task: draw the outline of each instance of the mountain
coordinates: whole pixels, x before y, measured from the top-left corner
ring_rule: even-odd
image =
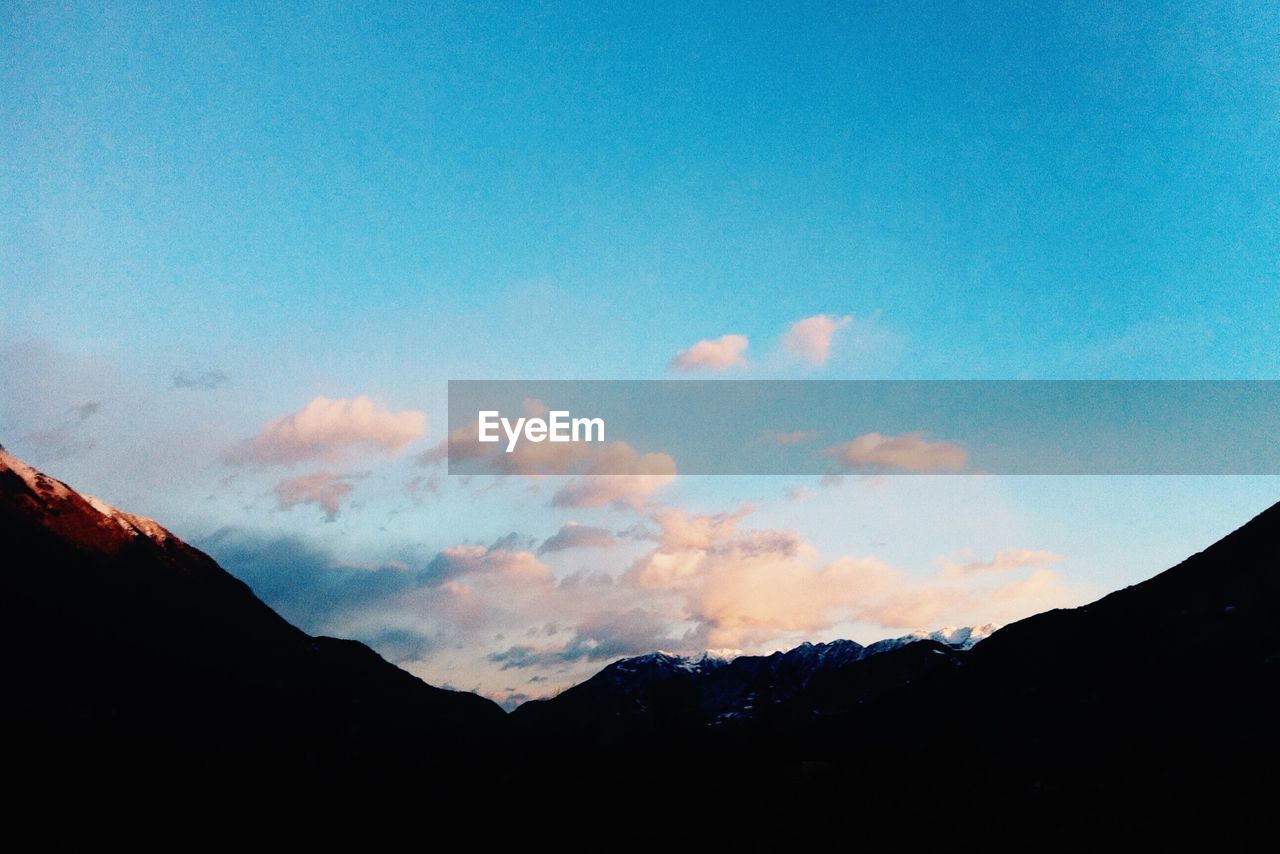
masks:
[[[355,642],[308,636],[283,620],[209,558],[151,520],[114,509],[30,468],[0,449],[0,529],[7,559],[3,577],[6,768],[13,779],[45,781],[139,779],[166,785],[197,779],[239,786],[283,777],[308,784],[411,781],[413,794],[489,795],[491,785],[550,800],[567,793],[603,801],[656,792],[776,792],[811,815],[908,816],[903,833],[969,820],[987,832],[1100,827],[1147,833],[1172,821],[1235,827],[1266,821],[1280,792],[1274,772],[1280,755],[1280,504],[1167,572],[1080,608],[1050,611],[1007,626],[905,636],[864,646],[848,641],[804,645],[768,656],[684,658],[659,652],[613,663],[584,683],[507,715],[486,699],[429,686]]]
[[[863,648],[846,640],[692,669],[675,660],[623,662],[548,701],[525,704],[512,715],[527,740],[534,733],[552,755],[612,756],[609,765],[583,759],[597,776],[616,781],[689,779],[743,782],[789,780],[806,786],[807,795],[905,810],[899,793],[930,794],[928,810],[950,814],[1002,804],[1001,826],[1019,825],[1048,810],[1061,820],[1152,830],[1174,809],[1186,816],[1226,816],[1238,824],[1260,817],[1280,791],[1274,776],[1280,753],[1280,503],[1225,538],[1163,574],[1079,608],[1050,611],[1001,628],[973,646],[974,632],[898,639]]]
[[[541,739],[575,745],[587,740],[600,748],[641,741],[661,740],[666,747],[675,741],[697,740],[701,731],[711,726],[741,727],[744,723],[765,720],[803,694],[816,679],[820,683],[834,673],[886,673],[884,667],[862,668],[854,666],[871,657],[928,640],[931,649],[948,652],[970,649],[994,630],[993,626],[942,629],[934,633],[918,632],[864,646],[848,640],[804,644],[766,656],[739,656],[729,660],[709,652],[692,658],[661,652],[616,661],[588,680],[551,698],[526,702],[513,712],[513,721]],[[891,656],[903,668],[898,679],[910,679],[933,660],[913,654]]]
[[[82,770],[124,764],[161,773],[282,770],[327,779],[362,771],[420,768],[426,763],[470,763],[474,751],[500,744],[507,720],[498,706],[477,696],[433,687],[390,664],[361,643],[308,635],[287,623],[208,557],[151,520],[123,512],[36,471],[0,448],[0,525],[7,557],[3,579],[6,716],[13,735],[6,760],[48,772],[62,765]]]

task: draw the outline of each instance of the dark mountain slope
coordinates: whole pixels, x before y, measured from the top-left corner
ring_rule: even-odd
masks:
[[[699,668],[647,656],[624,668],[616,665],[553,700],[525,705],[513,717],[524,736],[535,734],[551,755],[579,755],[597,777],[627,785],[675,778],[715,782],[808,780],[819,796],[864,798],[889,810],[905,809],[898,792],[930,793],[929,809],[955,815],[986,803],[1029,812],[1002,821],[1031,821],[1042,808],[1106,825],[1154,826],[1163,809],[1189,809],[1240,819],[1277,793],[1273,772],[1280,757],[1280,513],[1279,504],[1211,547],[1156,577],[1081,608],[1048,612],[1005,627],[968,651],[925,640],[868,656],[851,647],[823,664],[808,650]],[[748,714],[721,714],[726,696],[752,704]],[[783,667],[785,656],[803,654]]]
[[[0,449],[0,524],[6,557],[3,581],[6,695],[10,758],[44,767],[66,762],[80,769],[126,763],[137,768],[270,770],[337,776],[351,771],[422,767],[468,754],[479,756],[502,741],[506,720],[498,706],[478,696],[431,687],[355,642],[310,637],[283,620],[208,557],[149,520],[117,511],[36,472]]]
[[[878,702],[852,707],[787,733],[788,749],[836,759],[823,770],[833,778],[856,769],[903,783],[930,774],[963,774],[967,787],[1025,804],[1066,802],[1117,811],[1113,821],[1135,804],[1196,802],[1200,808],[1243,810],[1276,792],[1272,777],[1280,752],[1280,545],[1279,504],[1213,546],[1160,575],[1080,608],[1049,612],[1012,624],[958,658],[955,666],[882,697]],[[856,689],[860,680],[851,676],[824,687],[830,697]],[[796,697],[793,720],[817,706],[817,697]]]

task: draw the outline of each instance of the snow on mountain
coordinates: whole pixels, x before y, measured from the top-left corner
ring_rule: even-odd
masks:
[[[633,673],[651,669],[680,671],[695,675],[709,672],[729,663],[729,659],[708,650],[696,656],[684,656],[659,650],[645,655],[622,659],[614,663],[610,668],[619,673]]]
[[[84,497],[91,506],[105,517],[114,522],[127,532],[149,537],[159,542],[163,542],[172,536],[169,531],[150,518],[140,516],[122,511],[93,496],[85,495]]]
[[[804,642],[788,650],[780,650],[765,658],[774,659],[794,669],[813,670],[845,664],[921,641],[933,641],[956,650],[968,650],[1000,628],[992,623],[980,626],[946,627],[933,631],[917,630],[907,635],[877,641],[864,647],[853,641],[840,639],[821,643]],[[708,650],[691,656],[660,650],[652,653],[618,660],[609,668],[620,673],[631,673],[651,668],[681,671],[692,674],[707,673],[739,660],[745,662],[758,657],[744,655],[738,650]]]
[[[871,655],[889,651],[918,641],[931,640],[957,650],[969,650],[996,631],[1000,627],[994,624],[986,624],[978,627],[947,627],[931,632],[917,630],[907,635],[878,641],[866,647],[866,654]]]
[[[49,512],[58,512],[63,506],[83,501],[106,521],[132,536],[144,536],[162,544],[173,536],[167,529],[151,519],[122,511],[95,497],[78,493],[65,484],[38,471],[0,447],[0,471],[8,470],[18,476],[25,484],[35,499]]]

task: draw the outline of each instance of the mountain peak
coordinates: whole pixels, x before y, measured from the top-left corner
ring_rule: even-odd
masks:
[[[154,520],[120,510],[100,499],[79,493],[64,483],[41,472],[0,447],[0,477],[7,473],[11,476],[0,489],[6,499],[21,507],[25,515],[33,517],[45,528],[68,538],[80,545],[109,550],[137,537],[145,537],[159,544],[178,540],[174,535]]]
[[[186,544],[157,523],[87,496],[0,450],[0,527],[14,572],[6,573],[6,629],[14,639],[5,669],[12,699],[7,708],[24,734],[23,756],[42,767],[70,760],[87,767],[146,766],[161,770],[156,776],[244,766],[319,769],[395,766],[402,761],[419,768],[468,746],[493,744],[505,727],[503,711],[485,698],[429,686],[357,642],[310,636],[285,621],[206,554]],[[447,742],[431,734],[448,731]]]

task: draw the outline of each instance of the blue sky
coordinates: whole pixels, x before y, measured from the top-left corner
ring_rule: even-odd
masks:
[[[6,446],[56,475],[160,520],[218,554],[217,542],[288,539],[333,563],[423,562],[462,542],[489,546],[509,532],[543,540],[567,520],[534,485],[441,483],[439,494],[408,496],[404,483],[431,474],[412,459],[440,438],[448,378],[661,378],[677,352],[730,333],[748,338],[746,378],[1277,378],[1280,350],[1280,11],[1271,3],[1224,4],[556,4],[168,5],[8,4],[0,16],[0,286],[3,296],[0,426]],[[1280,494],[1269,479],[934,479],[821,487],[758,479],[679,479],[638,508],[582,508],[580,520],[618,531],[649,525],[657,505],[712,515],[754,504],[740,526],[795,531],[826,560],[873,553],[910,576],[966,551],[979,563],[1013,547],[1062,555],[1052,571],[1093,591],[1135,580],[1244,521]],[[424,412],[428,430],[405,447],[284,469],[231,467],[225,451],[318,397],[350,401],[364,394],[389,413]],[[404,662],[426,677],[503,694],[510,673],[422,646]],[[822,364],[786,358],[783,337],[797,320],[849,316]],[[284,508],[275,484],[323,468],[348,486],[334,515],[312,502]],[[545,556],[557,578],[592,565],[620,577],[652,544],[641,538],[616,551]],[[328,627],[375,637],[377,617],[434,625],[429,594]],[[565,604],[564,626],[615,606],[584,599]],[[511,641],[502,641],[439,630],[470,650]],[[174,388],[175,372],[226,379]],[[546,681],[579,676],[600,662],[586,659]],[[861,623],[863,634],[901,628]]]

